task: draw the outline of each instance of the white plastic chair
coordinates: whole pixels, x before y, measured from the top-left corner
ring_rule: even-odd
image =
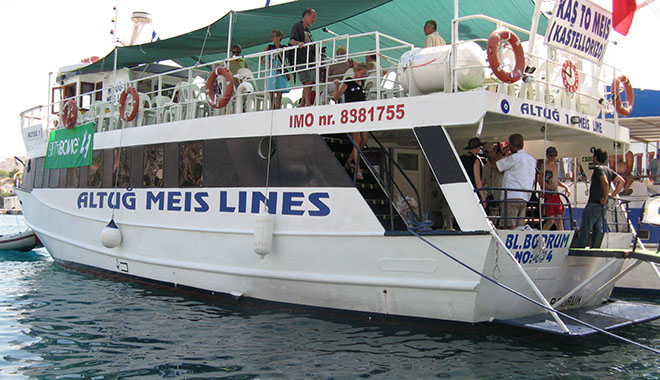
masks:
[[[151,100],[151,107],[156,114],[156,123],[165,122],[165,117],[169,108],[173,103],[169,97],[160,95],[156,95]]]
[[[141,126],[155,123],[156,119],[156,115],[155,111],[151,107],[151,100],[147,94],[143,93],[139,93],[139,105],[138,114],[136,120],[137,126]]]

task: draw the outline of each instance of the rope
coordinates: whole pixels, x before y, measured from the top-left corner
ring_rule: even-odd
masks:
[[[196,67],[200,64],[207,40],[210,35],[210,26],[211,28],[210,24],[207,28],[207,30],[205,36],[198,59],[194,67]]]
[[[617,335],[578,319],[565,313],[546,306],[542,303],[527,296],[519,292],[480,272],[459,260],[450,254],[435,245],[412,230],[409,230],[410,233],[417,237],[425,243],[463,267],[477,275],[509,292],[522,298],[546,310],[557,314],[570,320],[616,339],[633,345],[660,355],[660,350],[656,349]]]

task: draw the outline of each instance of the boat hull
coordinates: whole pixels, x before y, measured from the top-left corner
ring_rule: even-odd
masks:
[[[409,233],[386,235],[376,221],[362,221],[352,229],[338,227],[336,234],[313,229],[314,220],[289,221],[287,215],[276,215],[272,251],[262,258],[254,252],[254,222],[257,215],[184,215],[157,210],[149,220],[143,220],[120,209],[114,216],[122,235],[122,242],[117,248],[105,248],[98,237],[111,215],[111,210],[70,208],[65,202],[78,198],[83,189],[75,190],[36,189],[29,193],[21,192],[26,219],[57,262],[81,268],[90,268],[160,283],[232,296],[325,308],[466,322],[478,322],[540,314],[541,308],[505,290],[486,277],[536,299],[529,284],[522,279],[518,265],[530,276],[547,299],[558,299],[609,261],[602,258],[574,258],[567,255],[572,232],[545,232],[540,244],[532,245],[539,231],[499,231],[500,237],[511,250],[514,262],[488,231],[459,232],[451,231],[425,236],[435,249]],[[621,268],[615,264],[611,269],[558,308],[563,309],[595,306],[608,297],[612,287],[605,288],[596,298],[587,296]],[[350,190],[341,191],[349,191],[343,201],[351,205]],[[333,189],[324,189],[333,198]],[[484,275],[471,272],[468,267]]]

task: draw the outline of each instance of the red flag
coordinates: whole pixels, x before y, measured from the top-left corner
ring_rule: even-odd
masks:
[[[613,0],[613,28],[618,32],[623,35],[627,35],[631,25],[635,11],[637,7],[636,0]]]

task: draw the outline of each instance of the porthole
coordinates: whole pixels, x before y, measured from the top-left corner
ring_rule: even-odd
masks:
[[[270,155],[271,158],[275,152],[276,148],[276,139],[269,136],[265,136],[259,141],[258,152],[259,156],[263,159],[267,159]],[[270,152],[268,151],[270,146]]]

